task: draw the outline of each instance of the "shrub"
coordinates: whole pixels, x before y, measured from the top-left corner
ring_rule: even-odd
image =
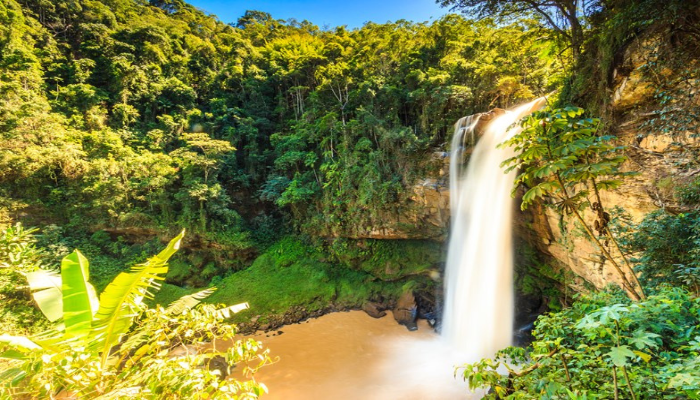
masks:
[[[36,246],[35,229],[26,229],[19,223],[0,231],[0,331],[11,334],[36,332],[43,329],[48,325],[42,321],[41,314],[34,305],[30,297],[24,272],[34,271],[40,268],[41,264],[46,264],[46,255],[44,251]]]
[[[687,275],[692,273],[693,268],[700,267],[700,212],[682,213],[676,215],[670,214],[662,210],[658,210],[647,215],[643,221],[636,226],[625,236],[623,241],[628,249],[637,255],[631,260],[637,264],[635,269],[641,273],[640,279],[647,283],[648,287],[653,288],[665,283],[681,286],[688,286],[692,288],[693,284],[688,285]]]
[[[77,250],[62,260],[60,278],[56,273],[45,272],[29,276],[30,285],[35,292],[35,298],[49,319],[62,322],[48,331],[31,337],[2,335],[0,339],[0,357],[10,365],[0,376],[5,386],[0,389],[0,395],[12,397],[51,398],[59,394],[82,399],[99,398],[150,399],[163,398],[222,399],[256,398],[267,389],[252,378],[247,381],[221,380],[231,364],[240,364],[245,372],[254,372],[269,361],[267,352],[261,352],[261,344],[253,340],[235,340],[236,326],[224,322],[233,313],[245,308],[247,304],[223,308],[208,305],[195,309],[201,299],[211,293],[211,289],[181,298],[166,308],[145,309],[143,300],[150,298],[167,272],[167,260],[178,250],[184,231],[158,255],[119,274],[98,298],[89,282],[88,261]],[[213,367],[217,360],[224,360],[223,369]],[[61,304],[60,308],[50,307],[51,304]]]
[[[593,399],[700,398],[700,338],[695,331],[700,324],[700,300],[683,289],[666,287],[658,294],[636,303],[631,302],[619,293],[601,293],[581,298],[573,307],[558,313],[541,316],[536,323],[535,341],[526,349],[512,347],[500,351],[494,360],[487,359],[460,367],[463,376],[471,388],[492,386],[493,390],[485,398],[530,399]],[[502,375],[497,372],[499,368],[509,370],[509,375]]]

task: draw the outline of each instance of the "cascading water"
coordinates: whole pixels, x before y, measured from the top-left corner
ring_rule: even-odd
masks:
[[[498,144],[517,133],[518,127],[507,129],[516,121],[544,105],[545,99],[541,98],[532,102],[508,111],[489,122],[471,155],[466,171],[462,166],[467,141],[473,142],[474,129],[479,117],[463,119],[457,122],[451,150],[450,181],[451,211],[452,219],[445,278],[445,298],[441,333],[451,347],[468,355],[469,361],[474,361],[484,357],[492,357],[496,351],[511,344],[513,317],[513,283],[512,218],[513,202],[510,193],[513,184],[515,171],[505,174],[499,164],[514,154],[511,148],[497,148]]]

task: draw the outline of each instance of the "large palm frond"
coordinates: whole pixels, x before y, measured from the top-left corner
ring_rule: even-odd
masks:
[[[53,322],[57,321],[63,317],[62,284],[61,275],[55,271],[43,270],[29,272],[24,274],[27,280],[32,296],[39,308],[49,321]]]
[[[65,327],[65,335],[67,339],[75,339],[87,337],[90,333],[92,325],[93,315],[98,303],[94,288],[88,283],[89,277],[89,264],[87,259],[76,249],[75,251],[63,259],[61,265],[61,270],[63,302],[63,319]]]

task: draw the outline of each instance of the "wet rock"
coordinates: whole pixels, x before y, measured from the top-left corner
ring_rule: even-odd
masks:
[[[362,310],[364,311],[370,316],[374,318],[380,318],[385,316],[386,315],[386,311],[380,309],[380,305],[376,303],[372,302],[367,302],[362,306]]]
[[[219,379],[222,380],[226,378],[229,374],[230,368],[229,364],[227,363],[225,357],[218,355],[208,360],[207,365],[208,370],[213,371],[220,371]]]
[[[399,299],[396,306],[392,311],[394,318],[398,323],[407,327],[409,331],[417,330],[416,317],[417,319],[417,305],[412,291],[406,291]]]
[[[528,323],[531,315],[539,315],[546,311],[546,305],[542,296],[538,295],[517,293],[516,296],[515,309],[516,321],[516,325],[520,324],[524,325]]]
[[[532,335],[532,331],[534,330],[534,322],[530,322],[530,323],[520,326],[515,329],[513,333],[513,344],[516,346],[524,347],[532,343],[534,339]]]

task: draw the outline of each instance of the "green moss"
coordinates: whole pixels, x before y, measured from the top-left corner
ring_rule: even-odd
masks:
[[[359,307],[366,301],[398,297],[407,281],[384,282],[363,271],[350,269],[345,266],[329,263],[319,250],[294,238],[287,237],[269,248],[267,252],[258,257],[248,269],[231,274],[220,281],[216,292],[205,301],[212,303],[234,304],[247,301],[250,305],[250,309],[237,315],[239,319],[243,320],[255,315],[281,314],[293,307],[304,307],[308,311],[315,311],[331,305],[348,308]]]
[[[328,250],[334,260],[348,267],[366,272],[377,278],[387,281],[401,279],[414,275],[424,274],[437,267],[444,259],[445,253],[440,243],[426,240],[362,240],[336,239],[328,246]]]
[[[549,303],[548,305],[550,310],[560,310],[563,304],[568,304],[571,293],[568,293],[569,289],[569,284],[573,279],[572,272],[563,268],[556,268],[544,260],[542,254],[535,249],[532,245],[519,239],[515,247],[515,286],[516,292],[522,294],[539,296],[548,299]]]
[[[169,269],[166,278],[169,282],[179,283],[183,282],[194,273],[197,271],[189,262],[179,259],[173,259],[169,264]]]
[[[666,177],[658,179],[655,184],[658,189],[663,190],[668,190],[674,186],[674,180],[672,176],[668,176]]]
[[[213,278],[211,277],[215,276],[218,271],[218,269],[215,263],[213,262],[208,262],[203,269],[200,274],[203,278],[208,279]]]

